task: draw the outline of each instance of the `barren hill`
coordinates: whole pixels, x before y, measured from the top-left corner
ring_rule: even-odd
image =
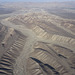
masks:
[[[40,5],[37,9],[36,7],[38,6],[32,3],[34,6],[30,8],[30,7],[24,8],[26,9],[24,13],[24,10],[19,10],[19,14],[18,12],[7,15],[4,15],[7,16],[8,16],[8,18],[2,19],[0,22],[0,75],[75,75],[75,19],[67,19],[52,13],[48,11],[47,7],[45,8],[40,8]],[[3,17],[5,17],[4,16],[0,16]],[[57,2],[56,4],[58,5]]]

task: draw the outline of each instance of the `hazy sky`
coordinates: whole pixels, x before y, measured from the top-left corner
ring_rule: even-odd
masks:
[[[9,2],[16,1],[20,1],[31,2],[48,2],[55,1],[59,1],[57,2],[62,1],[62,2],[65,1],[75,1],[75,0],[0,0],[0,2]]]

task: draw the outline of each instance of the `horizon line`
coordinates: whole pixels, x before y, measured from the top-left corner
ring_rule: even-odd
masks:
[[[75,1],[36,1],[38,2],[34,1],[0,1],[3,2],[26,2],[35,3],[39,3],[43,2],[41,3],[48,2],[60,2],[58,3],[63,2],[75,2]]]

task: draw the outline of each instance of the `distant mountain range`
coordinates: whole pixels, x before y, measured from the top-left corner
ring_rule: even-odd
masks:
[[[74,8],[75,6],[75,1],[70,1],[66,2],[42,2],[44,3],[38,2],[10,2],[4,3],[0,3],[1,7],[6,8],[17,8],[30,7],[42,7],[47,8],[45,7],[50,8],[55,7],[56,8],[65,7],[69,8],[67,7],[72,8]]]

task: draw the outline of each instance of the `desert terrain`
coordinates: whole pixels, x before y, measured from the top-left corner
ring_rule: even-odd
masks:
[[[0,6],[0,75],[75,75],[75,7],[75,2],[59,2],[41,3],[35,3],[31,2],[27,3],[22,2],[18,3],[14,2],[15,3],[1,3]]]

